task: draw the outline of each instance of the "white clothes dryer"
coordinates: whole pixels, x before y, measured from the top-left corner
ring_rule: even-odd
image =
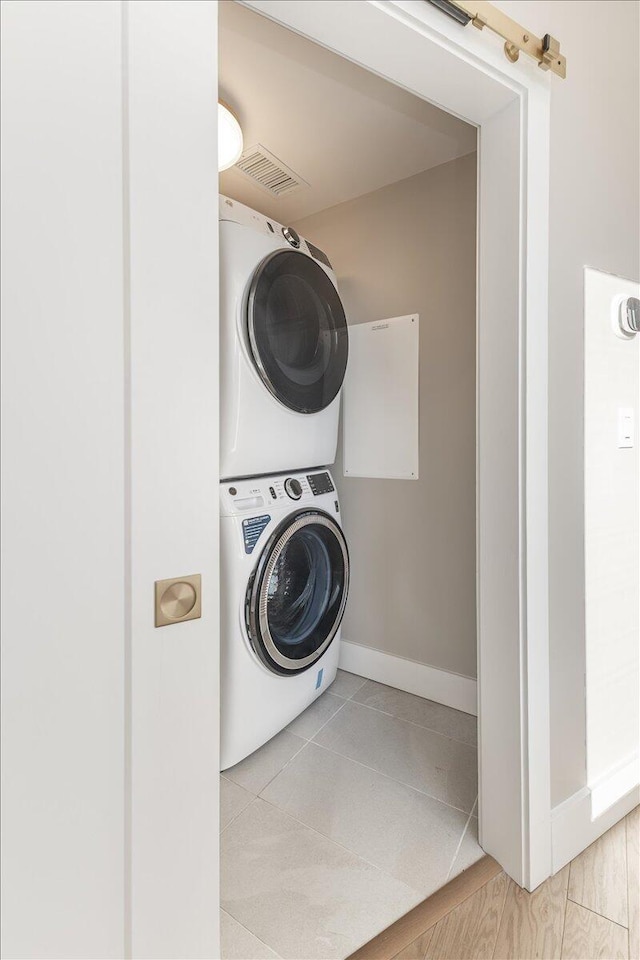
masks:
[[[224,479],[254,476],[334,463],[337,443],[340,394],[346,370],[348,354],[347,322],[331,265],[325,254],[288,228],[231,199],[220,196],[220,376],[221,385],[220,474]]]
[[[340,630],[349,588],[349,553],[341,526],[338,500],[330,473],[326,469],[221,483],[221,770],[236,764],[279,732],[327,689],[336,676]]]

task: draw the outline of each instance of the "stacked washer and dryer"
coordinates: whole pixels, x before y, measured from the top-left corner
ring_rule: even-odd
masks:
[[[338,497],[327,464],[334,463],[337,444],[340,395],[348,358],[348,327],[330,263],[325,254],[287,228],[233,200],[220,197],[221,374],[220,456],[221,460],[221,769],[227,769],[257,749],[296,717],[333,682],[337,669],[339,632],[349,586],[349,554],[342,528]]]

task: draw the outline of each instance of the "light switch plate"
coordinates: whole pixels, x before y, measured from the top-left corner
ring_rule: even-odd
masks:
[[[633,408],[618,408],[618,448],[632,448],[634,445],[634,412]]]

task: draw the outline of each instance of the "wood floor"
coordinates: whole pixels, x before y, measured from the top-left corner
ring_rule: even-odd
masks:
[[[531,894],[521,890],[489,856],[462,874],[354,954],[351,960],[531,960],[640,960],[640,806],[570,863]]]

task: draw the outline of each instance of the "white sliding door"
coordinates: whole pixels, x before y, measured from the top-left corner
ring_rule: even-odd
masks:
[[[124,951],[124,766],[125,724],[124,621],[125,616],[123,231],[122,214],[122,24],[120,3],[10,1],[2,4],[2,559],[2,954],[6,957],[113,958]]]
[[[131,949],[133,957],[216,957],[218,946],[218,534],[218,311],[217,90],[217,3],[200,0],[133,1],[127,5],[128,179],[131,449],[131,594],[130,673]],[[159,628],[154,626],[154,581],[192,574],[202,576],[202,618]]]
[[[3,362],[2,931],[3,956],[14,958],[214,957],[218,955],[218,870],[217,219],[217,4],[213,2],[8,1],[2,5],[2,261]],[[202,618],[158,629],[154,625],[154,580],[196,573],[202,575]]]

